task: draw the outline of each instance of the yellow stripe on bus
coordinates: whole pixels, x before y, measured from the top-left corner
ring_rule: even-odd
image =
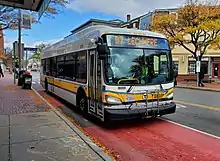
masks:
[[[136,93],[138,94],[129,94],[123,93],[125,94],[114,92],[103,92],[102,95],[103,102],[105,102],[105,97],[107,96],[111,96],[119,99],[123,102],[127,102],[127,98],[133,98],[134,101],[141,101],[145,99],[143,93],[142,94]],[[48,83],[53,84],[56,86],[66,90],[70,91],[74,93],[77,93],[78,89],[80,86],[80,85],[64,81],[60,80],[53,80],[53,78],[49,78],[48,76],[47,81],[48,79]],[[160,98],[166,98],[167,96],[168,95],[174,92],[174,88],[172,88],[166,92],[159,92]],[[91,90],[87,85],[83,86],[85,92],[87,97],[92,96],[92,94],[91,92],[95,89]],[[152,95],[153,94],[148,94],[148,100],[157,99],[157,98],[156,94]],[[98,93],[98,89],[96,87],[95,92]],[[98,99],[98,95],[96,93],[96,99]]]
[[[119,99],[123,102],[127,102],[127,98],[131,97],[130,98],[134,97],[133,98],[133,100],[136,101],[140,101],[144,100],[144,95],[142,94],[124,94],[113,92],[107,92],[102,94],[103,100],[105,103],[105,97],[107,96],[111,96]],[[164,98],[168,97],[166,96],[168,95],[172,93],[173,93],[174,89],[173,88],[168,91],[166,92],[160,92],[159,94],[161,97],[161,99]],[[156,95],[148,94],[148,100],[157,99]]]

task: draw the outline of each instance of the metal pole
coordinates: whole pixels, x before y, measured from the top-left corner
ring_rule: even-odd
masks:
[[[26,72],[28,70],[27,67],[28,64],[27,59],[28,50],[26,50],[26,64],[25,62],[26,66]]]
[[[14,53],[13,56],[14,54],[13,63],[14,75],[14,84],[16,84],[16,77],[15,72],[16,74],[15,61],[15,51]]]
[[[200,61],[199,63],[200,59],[200,48],[198,48],[196,52],[196,68],[197,82],[197,86],[199,86],[199,80],[200,66]]]
[[[19,72],[21,69],[21,56],[22,52],[21,39],[21,11],[19,8],[18,22],[18,50],[19,64]]]
[[[197,70],[197,86],[199,86],[199,72]]]

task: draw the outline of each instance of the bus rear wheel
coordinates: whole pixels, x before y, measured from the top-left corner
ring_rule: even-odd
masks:
[[[48,93],[49,92],[48,89],[48,83],[46,78],[45,81],[45,92]]]

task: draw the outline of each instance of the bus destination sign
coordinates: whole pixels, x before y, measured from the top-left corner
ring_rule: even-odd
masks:
[[[107,41],[109,46],[126,47],[131,47],[144,48],[161,49],[169,49],[168,41],[165,39],[159,38],[145,37],[141,36],[125,35],[108,35],[107,37]]]

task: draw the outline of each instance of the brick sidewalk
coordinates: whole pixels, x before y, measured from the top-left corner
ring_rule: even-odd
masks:
[[[62,117],[58,117],[57,113],[53,110],[36,94],[31,90],[25,90],[13,84],[13,75],[5,74],[5,78],[0,78],[0,155],[1,161],[49,161],[53,160],[60,161],[73,161],[94,160],[94,161],[105,160],[102,158],[107,158],[111,161],[111,158],[103,153],[93,142],[84,142],[89,138],[83,138],[82,134],[77,133],[77,130],[73,130],[73,128],[68,125]]]
[[[13,83],[13,75],[7,74],[6,74],[4,78],[0,78],[0,115],[10,115],[22,113],[39,112],[45,112],[49,110],[50,109],[45,103],[45,102],[40,99],[32,90],[22,90],[21,87],[20,87]]]
[[[194,89],[208,91],[213,91],[220,92],[220,83],[218,82],[208,83],[204,83],[205,86],[203,87],[198,87],[196,84],[196,82],[188,82],[190,83],[184,82],[178,82],[177,87],[178,88],[183,88]]]

